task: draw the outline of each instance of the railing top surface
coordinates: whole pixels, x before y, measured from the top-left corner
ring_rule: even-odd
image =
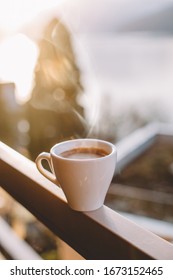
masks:
[[[173,245],[150,232],[140,227],[126,218],[105,206],[95,211],[89,212],[78,212],[71,210],[67,204],[63,191],[46,179],[38,172],[34,163],[1,142],[0,143],[0,185],[20,203],[32,213],[51,230],[87,259],[141,259],[173,259]]]

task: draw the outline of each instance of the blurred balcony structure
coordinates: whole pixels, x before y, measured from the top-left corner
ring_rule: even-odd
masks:
[[[54,233],[74,249],[86,259],[173,259],[173,244],[156,235],[149,230],[125,217],[123,213],[120,214],[106,206],[91,212],[77,212],[70,209],[62,191],[46,179],[38,172],[34,163],[1,142],[0,145],[0,184],[4,190],[27,209]],[[159,133],[170,135],[172,132],[167,128],[159,124],[152,124],[142,129],[129,137],[130,142],[124,141],[117,143],[118,151],[118,168],[122,168],[151,145],[156,137],[158,137]],[[5,246],[5,239],[3,242],[1,237],[0,248],[8,250],[7,246]],[[15,257],[13,253],[11,258],[22,259],[21,254]],[[12,247],[13,238],[8,243],[8,247]],[[23,245],[24,254],[26,247]]]
[[[110,187],[104,204],[138,224],[157,234],[167,240],[173,242],[173,176],[173,128],[172,124],[156,123],[152,123],[135,131],[117,144],[118,150],[118,166],[116,170],[116,174]]]

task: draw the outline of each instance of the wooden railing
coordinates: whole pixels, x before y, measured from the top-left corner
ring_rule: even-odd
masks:
[[[77,212],[70,209],[62,191],[52,183],[45,178],[38,172],[34,163],[17,152],[0,142],[0,184],[14,199],[20,203],[53,232],[73,248],[86,259],[173,259],[173,245],[152,233],[132,222],[126,218],[105,206],[95,211],[89,212]]]

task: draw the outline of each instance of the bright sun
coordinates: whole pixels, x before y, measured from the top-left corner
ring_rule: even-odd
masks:
[[[3,42],[0,46],[0,78],[4,81],[14,82],[16,86],[16,97],[17,101],[22,103],[26,101],[30,96],[33,81],[33,77],[34,69],[38,55],[38,49],[35,43],[29,39],[29,38],[22,34],[16,34]]]
[[[18,0],[8,0],[4,1],[0,0],[0,32],[1,36],[0,47],[0,81],[5,81],[14,82],[16,86],[16,98],[18,102],[22,103],[26,101],[30,96],[32,87],[33,79],[34,68],[37,60],[38,54],[38,49],[36,43],[34,42],[28,37],[25,34],[19,33],[20,28],[25,25],[32,21],[39,13],[45,10],[56,6],[62,2],[61,0]]]

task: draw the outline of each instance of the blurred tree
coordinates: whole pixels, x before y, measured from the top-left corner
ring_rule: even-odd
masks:
[[[0,85],[0,140],[11,146],[15,148],[17,147],[18,136],[17,129],[17,123],[19,119],[21,112],[19,105],[16,103],[15,96],[15,84],[11,82],[1,82]]]
[[[35,83],[30,101],[27,104],[28,119],[30,124],[30,140],[29,149],[32,157],[34,157],[41,151],[48,149],[57,142],[70,138],[81,137],[85,131],[84,111],[77,101],[78,96],[83,90],[80,80],[80,72],[75,61],[75,56],[72,47],[70,34],[66,27],[57,19],[53,19],[45,29],[43,38],[39,43],[39,47],[40,51],[37,64],[35,70]]]

